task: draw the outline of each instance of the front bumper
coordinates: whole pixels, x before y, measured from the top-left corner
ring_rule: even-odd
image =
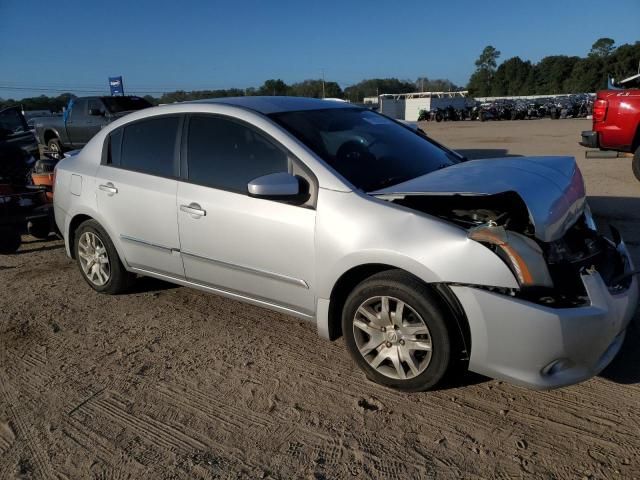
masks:
[[[596,375],[608,365],[618,352],[623,342],[626,329],[636,309],[639,295],[637,279],[633,277],[628,288],[621,292],[611,293],[598,272],[582,273],[582,279],[590,301],[588,306],[572,308],[552,308],[481,289],[467,286],[452,286],[467,315],[471,332],[471,350],[469,369],[478,373],[535,389],[551,389],[580,382]],[[630,271],[633,267],[623,242],[617,248],[626,260],[625,270]]]
[[[581,134],[581,141],[578,143],[581,145],[588,148],[599,148],[599,141],[598,132],[592,131],[583,131]]]

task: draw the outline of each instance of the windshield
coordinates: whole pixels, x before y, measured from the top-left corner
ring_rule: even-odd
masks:
[[[269,115],[272,119],[289,131],[355,186],[365,191],[372,191],[403,182],[453,164],[459,161],[453,154],[438,146],[419,134],[381,115],[368,110],[356,108],[329,109],[278,113]]]
[[[103,97],[102,99],[110,113],[118,113],[126,111],[131,111],[144,109],[153,106],[148,101],[140,97],[130,96],[116,97]]]

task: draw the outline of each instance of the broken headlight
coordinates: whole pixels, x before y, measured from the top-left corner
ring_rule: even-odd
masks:
[[[502,227],[494,224],[486,224],[468,230],[468,238],[486,245],[493,249],[500,258],[507,264],[518,280],[521,287],[553,287],[553,283],[541,249],[535,241],[521,234],[506,230]]]

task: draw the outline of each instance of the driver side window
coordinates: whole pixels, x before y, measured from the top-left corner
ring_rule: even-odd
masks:
[[[289,171],[289,160],[286,152],[272,143],[268,138],[243,124],[229,119],[210,115],[193,115],[189,121],[187,144],[187,178],[190,182],[223,190],[246,194],[248,182],[256,178],[268,174]]]
[[[69,114],[69,118],[77,119],[85,117],[87,114],[87,100],[81,98],[74,100],[72,105],[71,110]]]

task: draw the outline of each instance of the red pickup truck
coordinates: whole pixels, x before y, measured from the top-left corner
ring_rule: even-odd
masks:
[[[593,106],[593,123],[592,130],[582,132],[582,139],[580,144],[586,147],[634,153],[632,164],[633,172],[637,179],[640,180],[640,89],[627,89],[625,90],[604,90],[597,92],[597,96]]]

